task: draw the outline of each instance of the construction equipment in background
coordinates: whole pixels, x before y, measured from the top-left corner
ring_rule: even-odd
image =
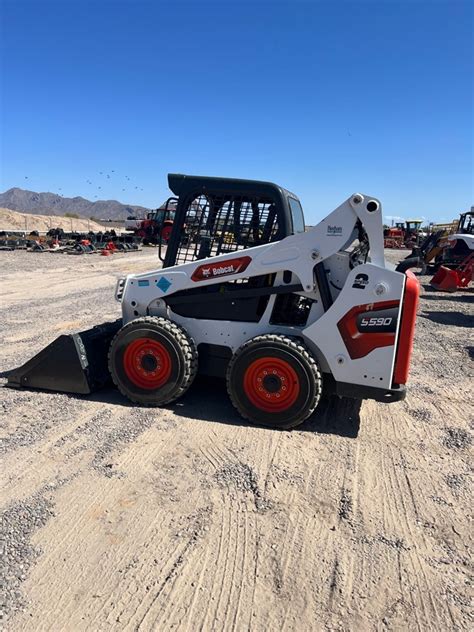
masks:
[[[159,208],[148,213],[145,219],[138,219],[134,217],[128,217],[125,223],[125,229],[142,239],[144,245],[156,245],[161,242],[166,244],[170,238],[173,226],[173,222],[176,210],[177,198],[171,197]]]
[[[368,398],[387,403],[404,399],[414,335],[419,286],[411,271],[404,275],[385,266],[381,204],[375,197],[355,193],[312,229],[306,232],[303,212],[299,197],[279,186],[266,182],[169,174],[167,181],[177,200],[172,232],[163,259],[163,267],[146,273],[129,275],[117,282],[116,297],[122,308],[122,320],[69,336],[62,336],[8,377],[8,385],[83,393],[91,392],[107,381],[107,371],[122,394],[139,405],[163,407],[186,393],[198,372],[216,379],[224,377],[231,401],[243,417],[262,425],[289,428],[300,424],[314,412],[323,392],[361,399]]]
[[[441,223],[431,224],[431,232],[436,232],[440,230],[444,231],[446,235],[455,233],[466,234],[472,234],[473,230],[472,225],[474,221],[474,206],[471,206],[470,211],[463,213],[461,213],[459,218],[447,223]]]
[[[59,253],[68,253],[72,251],[77,254],[100,251],[112,242],[115,246],[115,251],[126,252],[140,249],[141,239],[129,234],[117,234],[114,230],[82,233],[72,232],[66,232],[58,227],[40,235],[37,230],[26,234],[21,231],[0,231],[0,250],[26,250],[38,253],[52,252]]]
[[[410,219],[406,220],[405,224],[404,245],[408,248],[412,248],[418,245],[421,231],[421,226],[424,220],[418,219]]]
[[[435,289],[452,293],[459,289],[467,288],[473,279],[474,271],[474,252],[469,255],[455,268],[449,268],[443,265],[440,266],[430,283]]]
[[[397,222],[394,226],[384,229],[384,248],[397,249],[404,247],[404,223]]]
[[[428,271],[436,272],[441,265],[451,269],[455,269],[464,262],[471,252],[474,232],[474,210],[461,213],[452,234],[447,234],[443,228],[427,236],[420,246],[414,247],[410,255],[398,264],[396,271],[403,272],[412,268],[421,268],[423,275]]]
[[[453,292],[459,289],[468,287],[473,280],[474,266],[474,210],[461,214],[456,233],[449,235],[446,239],[446,244],[439,258],[441,263],[440,267],[431,281],[431,285],[436,289],[449,292]]]
[[[384,248],[412,248],[417,245],[418,245],[422,220],[415,219],[411,219],[404,222],[396,222],[394,226],[384,230]]]
[[[447,234],[442,230],[440,230],[427,236],[419,246],[415,246],[409,255],[397,265],[396,270],[400,272],[405,272],[409,269],[414,268],[421,268],[423,275],[426,271],[428,266],[433,263],[443,250],[445,246]]]

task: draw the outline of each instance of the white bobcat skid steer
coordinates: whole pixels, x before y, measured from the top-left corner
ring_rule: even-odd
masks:
[[[148,273],[129,276],[119,281],[116,298],[122,302],[123,325],[109,348],[109,368],[113,380],[121,392],[137,404],[159,406],[175,400],[188,389],[197,372],[226,378],[230,398],[241,415],[257,423],[288,428],[301,423],[316,409],[324,383],[337,395],[391,402],[404,398],[413,339],[419,286],[412,273],[402,274],[385,267],[381,203],[369,196],[356,193],[313,228],[305,232],[301,205],[294,195],[271,183],[178,176],[170,176],[170,187],[180,197],[172,235],[164,260],[166,267]]]
[[[161,406],[176,399],[188,390],[197,372],[226,379],[229,396],[241,415],[257,423],[288,428],[303,422],[316,408],[323,389],[340,395],[389,402],[404,398],[413,339],[419,284],[409,271],[407,275],[385,268],[381,206],[376,199],[356,193],[311,230],[305,231],[303,212],[298,197],[279,186],[266,182],[169,174],[168,181],[174,196],[163,206],[164,221],[172,220],[172,231],[166,246],[158,245],[164,268],[143,274],[130,275],[118,283],[116,297],[122,304],[122,322],[102,324],[84,332],[61,336],[8,376],[8,387],[44,389],[87,394],[102,387],[111,378],[122,393],[140,405]]]

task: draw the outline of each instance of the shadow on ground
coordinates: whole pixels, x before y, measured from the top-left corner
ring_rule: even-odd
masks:
[[[426,318],[439,324],[462,327],[474,327],[474,317],[470,315],[457,311],[425,311],[419,315],[419,317]]]
[[[432,293],[430,294],[423,294],[422,300],[447,301],[456,301],[468,303],[474,303],[474,294],[468,294],[464,293],[460,294],[454,293],[452,294]]]
[[[360,411],[362,404],[362,400],[325,395],[322,399],[314,414],[302,425],[297,429],[301,431],[315,432],[323,434],[331,434],[349,438],[357,438],[360,427]]]
[[[184,397],[168,408],[174,410],[176,414],[188,418],[239,426],[244,425],[251,425],[250,422],[244,421],[233,407],[227,393],[224,380],[199,377]],[[324,395],[315,412],[305,423],[297,427],[297,431],[331,434],[352,438],[357,438],[360,426],[360,415],[361,401]]]
[[[443,296],[447,298],[448,297],[453,295],[460,299],[466,296],[470,296],[474,292],[474,288],[469,287],[460,288],[456,291],[462,293],[460,294],[454,292],[452,293],[441,290],[436,289],[429,283],[421,283],[421,285],[426,292],[430,292],[433,297],[439,297]],[[425,297],[423,294],[423,298]]]
[[[171,404],[161,407],[179,416],[204,422],[221,423],[238,426],[248,426],[252,424],[241,417],[232,405],[226,390],[225,381],[221,379],[198,377],[184,397]],[[324,394],[316,410],[310,418],[295,429],[298,431],[337,435],[349,438],[357,438],[360,426],[360,415],[361,401]],[[87,396],[83,395],[69,394],[69,397],[127,408],[132,408],[136,406],[129,401],[116,389],[110,385]],[[1,375],[6,378],[8,371]]]

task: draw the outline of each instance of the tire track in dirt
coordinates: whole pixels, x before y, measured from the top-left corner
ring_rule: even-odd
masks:
[[[425,504],[422,497],[413,486],[411,476],[406,463],[404,452],[393,445],[389,445],[381,452],[381,470],[385,473],[384,480],[383,513],[384,533],[397,534],[396,537],[382,535],[383,541],[392,547],[392,542],[397,543],[397,554],[400,571],[399,576],[402,604],[405,599],[410,600],[417,628],[423,630],[429,624],[434,629],[442,629],[441,618],[439,612],[441,604],[432,597],[432,579],[426,565],[425,559],[427,544],[423,531]],[[397,438],[403,443],[405,438],[399,432]],[[419,544],[416,548],[411,543],[417,540]],[[399,430],[405,426],[398,424]],[[414,472],[419,468],[413,467]]]

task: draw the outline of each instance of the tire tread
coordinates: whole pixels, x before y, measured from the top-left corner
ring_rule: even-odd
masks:
[[[147,316],[134,319],[121,328],[114,338],[109,348],[108,357],[109,371],[115,385],[123,396],[131,401],[145,407],[152,407],[165,405],[180,398],[188,389],[191,385],[197,373],[198,367],[198,354],[196,346],[193,339],[189,335],[180,325],[166,318],[154,316]],[[114,377],[113,373],[110,369],[112,358],[112,349],[117,338],[123,331],[139,324],[149,324],[158,325],[170,333],[179,345],[183,353],[184,363],[184,374],[180,387],[169,397],[158,404],[141,401],[129,393],[125,391]]]
[[[286,424],[279,424],[278,428],[289,429],[295,427],[304,422],[315,410],[321,398],[322,386],[322,378],[321,373],[314,357],[308,349],[299,339],[279,334],[264,334],[254,337],[246,342],[235,352],[230,361],[227,369],[226,380],[227,390],[232,403],[242,417],[253,422],[255,422],[246,412],[242,410],[234,396],[234,390],[231,383],[231,377],[233,366],[242,353],[255,344],[268,343],[278,343],[283,344],[291,349],[302,357],[306,361],[315,384],[314,395],[311,402],[306,408],[304,414],[291,421]]]

